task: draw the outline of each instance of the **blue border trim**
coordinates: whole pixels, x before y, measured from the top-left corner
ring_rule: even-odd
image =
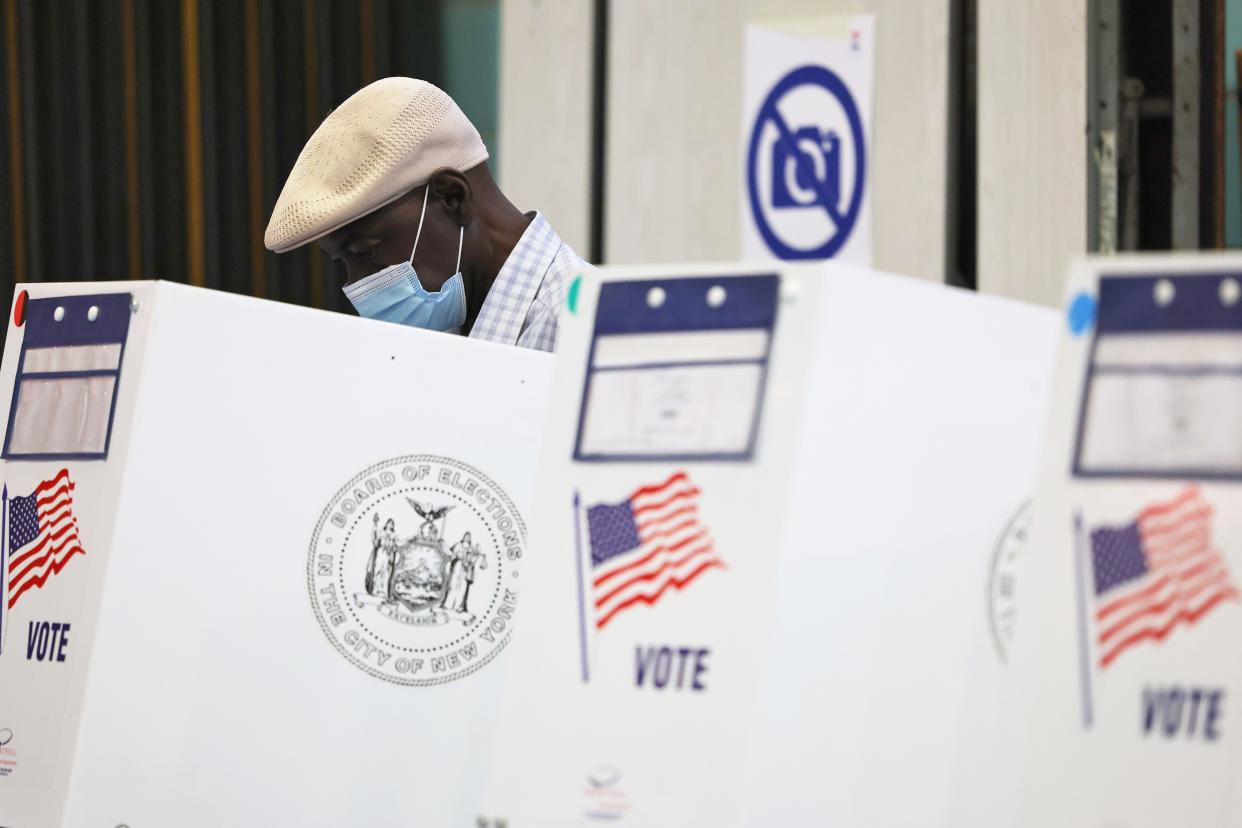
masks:
[[[1242,285],[1242,272],[1215,271],[1202,273],[1121,275],[1100,276],[1097,331],[1107,334],[1130,333],[1242,331],[1242,301],[1226,307],[1220,300],[1221,283],[1230,278]],[[1175,289],[1174,299],[1166,306],[1159,306],[1154,299],[1155,286],[1159,281],[1168,281]]]
[[[775,272],[754,274],[710,276],[687,276],[635,281],[602,283],[596,306],[595,324],[587,359],[586,375],[580,400],[573,456],[576,461],[590,463],[639,462],[746,462],[754,458],[763,413],[779,300],[780,278]],[[739,452],[717,453],[584,453],[582,449],[586,414],[595,374],[599,372],[743,364],[754,364],[760,367],[757,396],[746,447]],[[753,359],[652,362],[621,366],[597,367],[595,363],[598,339],[602,336],[655,333],[685,333],[705,331],[735,331],[766,330],[768,335],[763,356]],[[706,302],[706,293],[714,286],[725,287],[728,298],[724,307],[712,308]],[[659,308],[651,308],[647,303],[648,291],[657,287],[665,292],[665,301]]]
[[[90,369],[88,370],[40,372],[22,372],[21,376],[23,380],[45,380],[87,378],[102,376],[113,376],[119,373],[119,369]]]
[[[1203,364],[1178,366],[1150,364],[1138,364],[1134,365],[1096,366],[1095,373],[1102,375],[1151,375],[1197,377],[1217,375],[1242,375],[1242,364]]]
[[[686,360],[628,364],[615,366],[597,366],[593,368],[596,373],[622,372],[628,371],[686,367],[722,367],[759,364],[765,357],[724,359]]]
[[[1242,480],[1242,471],[1228,471],[1188,468],[1161,469],[1138,466],[1130,468],[1118,468],[1104,467],[1087,470],[1075,469],[1074,477],[1091,480],[1114,479],[1151,479],[1156,480],[1234,482]]]
[[[779,277],[773,273],[769,274],[676,277],[644,280],[604,282],[601,286],[595,319],[594,336],[618,334],[755,329],[771,329],[775,324]],[[707,292],[714,286],[724,287],[728,294],[724,305],[713,308],[706,303]],[[665,292],[663,304],[654,308],[648,305],[648,292],[657,287]]]
[[[109,453],[132,312],[132,294],[126,292],[38,298],[27,301],[25,328],[13,390],[1,457],[8,461],[106,460]],[[15,454],[9,449],[23,381],[115,376],[103,448],[102,452]],[[119,344],[120,350],[116,369],[49,372],[24,372],[27,350],[34,348]],[[88,321],[87,313],[92,305],[99,310],[95,322]],[[55,312],[58,307],[64,309],[62,321],[56,321]]]
[[[126,341],[129,324],[131,293],[117,294],[93,294],[29,299],[26,305],[25,332],[23,345],[30,348],[83,345],[120,344]],[[88,311],[93,306],[97,308],[97,318],[93,322],[88,319]],[[55,312],[58,307],[63,309],[63,319],[56,321]]]
[[[1083,477],[1081,461],[1087,411],[1090,401],[1090,389],[1094,380],[1099,336],[1098,329],[1092,333],[1092,339],[1087,358],[1087,364],[1082,385],[1080,389],[1080,398],[1077,415],[1073,453],[1071,460],[1071,475],[1079,477]]]

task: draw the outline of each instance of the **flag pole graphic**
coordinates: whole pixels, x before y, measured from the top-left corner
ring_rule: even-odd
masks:
[[[586,621],[584,591],[583,560],[581,521],[581,503],[579,491],[575,489],[573,503],[574,514],[575,550],[578,596],[578,606],[580,626],[580,648],[582,677],[583,683],[588,683],[589,679]]]
[[[1087,629],[1085,588],[1084,581],[1085,551],[1085,536],[1081,512],[1076,512],[1074,522],[1075,576],[1078,607],[1078,624],[1080,655],[1080,678],[1083,728],[1087,730],[1091,729],[1093,717],[1091,685],[1091,669]]]

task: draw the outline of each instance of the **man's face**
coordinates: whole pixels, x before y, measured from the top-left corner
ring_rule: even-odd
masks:
[[[319,247],[333,260],[344,264],[346,278],[344,284],[349,285],[392,265],[408,260],[415,243],[423,202],[424,186],[318,240]],[[413,263],[420,283],[426,291],[436,292],[453,274],[452,269],[457,260],[457,247],[460,228],[447,217],[439,201],[431,197],[427,203],[427,212]]]

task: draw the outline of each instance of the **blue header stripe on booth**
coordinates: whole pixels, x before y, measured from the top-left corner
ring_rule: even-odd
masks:
[[[601,287],[595,323],[595,335],[753,329],[772,329],[775,322],[780,277],[774,274],[709,277],[689,277],[604,283]],[[708,290],[717,285],[726,291],[725,301],[718,307],[712,307],[707,300]],[[654,308],[648,305],[648,293],[657,286],[665,292],[664,303]]]
[[[1099,334],[1216,331],[1242,330],[1242,301],[1228,307],[1221,301],[1221,283],[1228,278],[1242,284],[1242,273],[1221,272],[1209,274],[1179,274],[1114,277],[1101,277],[1099,287],[1098,330]],[[1154,295],[1157,283],[1163,279],[1169,280],[1175,290],[1173,300],[1166,306],[1157,305]]]
[[[131,294],[127,293],[102,294],[54,297],[28,300],[23,343],[25,348],[124,343],[126,339],[131,313]],[[95,321],[89,321],[88,314],[91,307],[96,307],[98,311]],[[56,321],[55,312],[58,307],[65,309],[61,321]]]

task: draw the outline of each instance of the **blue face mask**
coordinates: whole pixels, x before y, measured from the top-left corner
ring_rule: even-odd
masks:
[[[421,233],[427,203],[428,187],[425,194],[414,246],[408,261],[392,265],[343,288],[344,293],[362,317],[399,323],[432,330],[456,333],[464,323],[467,311],[464,284],[460,269],[460,263],[464,233],[464,226],[459,237],[459,249],[455,273],[437,292],[429,292],[422,287],[412,263]]]

